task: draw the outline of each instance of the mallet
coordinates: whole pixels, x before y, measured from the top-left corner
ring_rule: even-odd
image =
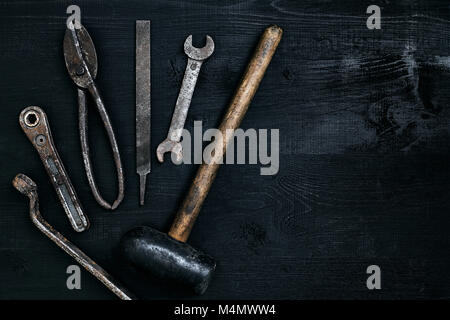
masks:
[[[216,265],[215,261],[209,256],[186,244],[187,240],[204,201],[210,189],[220,165],[217,160],[224,156],[228,143],[233,139],[233,135],[226,134],[227,130],[234,130],[238,128],[255,94],[269,64],[282,37],[282,29],[277,26],[270,26],[263,33],[237,90],[231,102],[219,128],[223,136],[222,147],[217,150],[210,161],[201,165],[184,201],[181,206],[167,235],[151,228],[146,226],[138,227],[127,232],[121,240],[121,250],[125,259],[134,266],[158,277],[183,283],[194,289],[196,294],[203,294],[208,286]]]

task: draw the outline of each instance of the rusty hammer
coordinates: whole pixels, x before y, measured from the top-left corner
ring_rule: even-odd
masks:
[[[245,115],[279,43],[282,36],[282,29],[277,26],[270,26],[263,33],[237,90],[231,102],[219,128],[223,136],[222,147],[217,150],[210,161],[201,165],[184,201],[181,206],[167,235],[151,228],[144,226],[133,229],[126,233],[121,240],[120,247],[125,260],[135,267],[158,277],[184,283],[193,289],[196,294],[203,294],[208,286],[215,268],[216,264],[213,258],[186,244],[187,240],[204,201],[210,189],[220,165],[218,160],[224,157],[228,143],[235,137],[226,134],[227,130],[234,130],[238,128]]]

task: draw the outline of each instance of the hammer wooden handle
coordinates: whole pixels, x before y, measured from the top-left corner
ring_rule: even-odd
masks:
[[[200,167],[185,199],[177,214],[168,234],[173,238],[179,241],[186,242],[189,236],[196,219],[213,182],[220,164],[216,162],[225,155],[226,148],[233,135],[227,136],[225,130],[234,130],[238,128],[247,111],[252,99],[256,92],[268,66],[282,37],[282,29],[277,26],[270,26],[263,33],[239,86],[232,100],[219,128],[223,137],[223,147],[220,152],[216,152],[209,163],[203,163]]]

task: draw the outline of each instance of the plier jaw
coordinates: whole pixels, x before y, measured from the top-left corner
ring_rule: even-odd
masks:
[[[86,89],[93,83],[96,77],[98,68],[96,51],[92,40],[86,29],[81,24],[79,28],[67,28],[66,31],[63,44],[65,63],[70,76],[78,87]]]

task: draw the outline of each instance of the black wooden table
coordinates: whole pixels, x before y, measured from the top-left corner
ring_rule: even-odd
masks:
[[[0,2],[0,104],[2,111],[0,182],[0,299],[110,299],[115,297],[94,278],[82,270],[82,290],[66,289],[66,268],[74,262],[36,229],[29,219],[27,200],[10,186],[15,173],[23,172],[39,184],[42,216],[143,299],[197,298],[186,292],[131,272],[121,262],[116,249],[121,235],[134,226],[147,225],[166,231],[196,171],[196,165],[158,164],[155,157],[156,146],[165,138],[186,63],[182,45],[187,35],[194,34],[194,45],[201,46],[205,34],[211,34],[217,46],[213,56],[203,66],[185,128],[192,130],[194,121],[202,120],[204,130],[217,126],[262,30],[274,22],[284,28],[284,37],[241,128],[280,129],[280,169],[276,176],[260,176],[260,165],[223,165],[188,242],[218,259],[217,273],[207,293],[199,299],[450,298],[450,171],[449,167],[450,83],[450,9],[448,1],[427,0],[377,1],[282,1],[180,1],[6,1]],[[126,197],[116,212],[103,211],[92,198],[83,169],[78,131],[76,91],[64,65],[62,43],[69,4],[81,7],[82,21],[94,40],[100,64],[97,81],[116,130],[126,174]],[[17,119],[21,109],[34,104],[46,109],[58,150],[92,223],[90,230],[79,235],[72,231],[35,150],[20,129]],[[152,19],[152,139],[153,171],[149,176],[147,205],[138,207],[138,177],[135,172],[135,80],[134,67],[135,23],[137,19]],[[95,110],[90,109],[90,134],[94,163],[100,186],[110,200],[114,198],[116,181],[109,146]],[[373,3],[382,8],[382,30],[368,30],[366,8]],[[367,266],[376,264],[381,268],[382,290],[367,290]]]

